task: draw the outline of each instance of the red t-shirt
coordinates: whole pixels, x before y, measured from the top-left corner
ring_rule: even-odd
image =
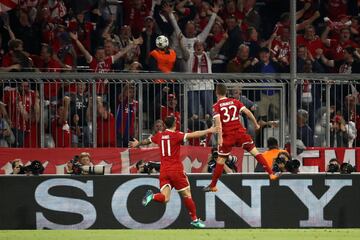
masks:
[[[220,116],[220,118],[222,126],[222,130],[223,134],[232,132],[235,130],[243,132],[246,132],[246,130],[241,124],[239,116],[241,112],[245,107],[242,102],[236,99],[230,98],[223,98],[219,100],[213,105],[213,117]]]
[[[338,40],[334,39],[331,39],[330,42],[329,52],[330,54],[330,58],[334,60],[342,60],[344,56],[344,48],[351,46],[355,48],[359,47],[358,46],[356,43],[351,40],[345,41],[347,42],[342,43]]]
[[[160,149],[161,172],[174,171],[179,171],[183,172],[184,170],[183,165],[180,159],[180,147],[182,143],[186,140],[186,135],[182,132],[177,131],[173,131],[166,129],[165,131],[159,132],[150,138],[151,142],[152,142],[158,145]]]
[[[58,122],[58,117],[57,117],[53,119],[51,123],[51,129],[53,138],[55,142],[55,146],[58,147],[71,147],[71,134],[70,130],[64,130],[63,128],[66,123],[60,124]]]
[[[290,43],[288,42],[283,41],[275,39],[272,43],[272,45],[271,49],[275,57],[278,58],[287,57],[287,59],[290,59],[290,52],[291,48],[290,47]]]
[[[36,122],[32,122],[30,126],[30,129],[26,132],[24,142],[24,148],[36,148],[40,147],[40,127]]]
[[[12,58],[12,57],[10,53],[7,53],[3,56],[2,61],[2,67],[8,67],[14,64]]]
[[[304,38],[304,36],[300,35],[298,36],[297,37],[297,44],[298,46],[302,45],[306,46],[306,47],[314,57],[315,55],[315,51],[320,48],[323,49],[324,47],[322,42],[320,38],[318,37],[317,37],[313,40],[309,40]]]
[[[174,116],[176,119],[176,130],[178,130],[179,131],[181,127],[181,119],[180,112],[174,110],[168,107],[162,106],[161,107],[161,117],[162,121],[165,121],[166,117],[170,116]]]
[[[30,114],[30,112],[35,101],[35,92],[32,90],[30,90],[22,96],[20,94],[16,89],[12,89],[4,92],[3,101],[6,105],[6,109],[9,116],[11,120],[12,126],[10,126],[21,130],[29,130],[30,128],[30,121],[25,121],[19,111],[17,105],[19,101],[22,101],[24,107],[26,111]]]
[[[89,64],[90,69],[92,69],[92,71],[101,73],[106,72],[110,72],[112,69],[112,64],[114,63],[112,55],[104,59],[104,61],[98,62],[93,56],[91,61]],[[100,95],[108,93],[107,92],[107,80],[105,79],[97,79],[96,88],[96,93]]]
[[[107,119],[103,119],[102,117],[98,116],[97,119],[97,147],[115,147],[116,145],[116,136],[115,123],[115,119],[112,113],[109,113]]]

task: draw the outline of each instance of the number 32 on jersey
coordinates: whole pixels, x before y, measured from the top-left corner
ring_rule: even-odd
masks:
[[[224,117],[223,122],[225,123],[231,121],[235,121],[239,120],[239,112],[236,106],[232,105],[224,107],[219,108],[221,109],[220,110],[223,114]]]

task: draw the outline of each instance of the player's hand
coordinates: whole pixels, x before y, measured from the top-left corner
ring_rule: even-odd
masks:
[[[138,146],[139,142],[137,139],[133,138],[133,141],[129,141],[128,147],[132,148],[136,148]]]

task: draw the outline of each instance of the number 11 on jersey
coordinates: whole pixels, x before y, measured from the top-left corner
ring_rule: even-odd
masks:
[[[162,139],[161,142],[161,146],[162,156],[171,156],[171,150],[170,143],[170,139]]]

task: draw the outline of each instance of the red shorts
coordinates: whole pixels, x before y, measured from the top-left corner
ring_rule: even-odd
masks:
[[[223,156],[227,156],[229,155],[231,151],[233,146],[237,146],[241,147],[247,151],[250,152],[255,146],[253,140],[250,135],[246,134],[248,133],[235,131],[234,132],[228,133],[223,133],[223,143],[221,147],[219,145],[218,150],[218,154]]]
[[[185,172],[183,171],[170,171],[166,172],[161,172],[159,177],[160,185],[160,190],[162,190],[165,186],[169,186],[171,190],[173,188],[174,188],[178,191],[180,191],[184,190],[190,186],[189,184],[188,177],[187,177]]]

